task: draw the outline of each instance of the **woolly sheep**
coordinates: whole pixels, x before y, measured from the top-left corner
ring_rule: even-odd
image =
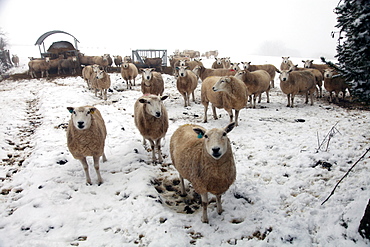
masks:
[[[58,74],[60,74],[63,72],[65,75],[68,68],[69,74],[76,74],[77,72],[77,70],[80,66],[77,60],[77,57],[75,56],[73,56],[66,59],[61,59],[58,63]]]
[[[273,65],[271,64],[255,65],[251,65],[251,62],[242,62],[244,69],[244,70],[248,70],[251,72],[258,70],[264,70],[268,72],[271,78],[271,87],[274,88],[274,80],[276,73],[277,68]]]
[[[234,71],[230,69],[214,69],[206,68],[203,66],[199,66],[199,75],[202,81],[204,81],[207,77],[212,76],[231,76],[235,75],[235,71]]]
[[[13,54],[12,57],[12,62],[15,66],[16,67],[20,66],[19,65],[19,57],[17,55]]]
[[[183,96],[184,100],[184,107],[190,106],[190,94],[192,94],[192,98],[194,103],[195,101],[194,91],[196,88],[198,83],[198,79],[196,75],[190,70],[185,66],[179,66],[181,67],[177,67],[178,73],[177,81],[176,82],[177,88],[180,93]]]
[[[207,122],[207,114],[209,102],[212,103],[212,107],[213,115],[214,119],[218,119],[216,112],[216,108],[224,108],[228,113],[230,117],[230,122],[233,122],[233,114],[232,109],[236,110],[235,111],[235,125],[238,126],[238,119],[239,111],[245,107],[247,103],[247,99],[248,95],[246,86],[242,81],[238,79],[233,76],[220,77],[216,76],[212,76],[205,79],[202,84],[201,89],[201,101],[204,106],[204,122]]]
[[[75,159],[78,159],[81,163],[84,169],[86,177],[86,183],[90,185],[92,184],[89,173],[88,164],[86,158],[88,156],[93,156],[94,166],[97,176],[99,185],[103,183],[99,168],[99,160],[102,155],[104,163],[107,160],[104,151],[105,141],[107,133],[105,123],[99,110],[92,106],[83,106],[78,108],[70,107],[66,107],[71,114],[71,118],[68,125],[67,132],[67,145],[69,150]]]
[[[324,77],[324,70],[326,69],[330,69],[330,67],[328,65],[324,64],[315,64],[314,65],[313,60],[305,60],[307,61],[302,60],[302,61],[304,64],[304,68],[311,68],[318,69],[322,74]]]
[[[79,60],[81,65],[92,65],[94,64],[94,60],[95,56],[86,56],[85,54],[81,53],[79,53],[78,56]]]
[[[231,63],[231,70],[233,70],[237,72],[241,71],[240,67],[239,66],[240,63]]]
[[[130,63],[125,61],[122,63],[121,70],[121,74],[122,78],[126,81],[127,85],[127,90],[130,86],[130,89],[132,89],[132,85],[136,86],[135,85],[135,78],[136,78],[138,74],[138,70],[136,66],[132,63]]]
[[[251,72],[247,70],[243,70],[236,73],[235,77],[239,79],[244,82],[247,88],[251,103],[253,108],[256,108],[256,101],[257,95],[259,98],[258,103],[262,102],[261,101],[261,96],[263,92],[266,92],[267,99],[267,103],[270,103],[269,99],[270,83],[271,78],[269,74],[264,70],[258,70]],[[253,99],[252,101],[252,97],[253,95]]]
[[[231,68],[231,64],[230,57],[226,57],[222,59],[223,68],[225,69],[229,69]]]
[[[143,145],[145,145],[145,140],[148,139],[150,143],[152,151],[152,161],[155,162],[158,160],[159,164],[163,162],[161,151],[161,140],[165,135],[167,131],[168,127],[168,114],[163,102],[169,96],[144,95],[135,101],[134,110],[134,118],[135,124],[143,138]],[[156,159],[155,152],[155,146],[158,153],[158,159]]]
[[[221,196],[231,185],[235,181],[236,175],[236,170],[234,158],[229,139],[227,135],[234,127],[236,123],[230,123],[224,128],[214,128],[210,130],[206,130],[200,126],[191,124],[187,124],[179,127],[173,134],[170,141],[170,152],[172,163],[179,173],[182,196],[186,194],[184,183],[184,178],[191,182],[195,191],[201,195],[203,213],[201,219],[203,223],[208,223],[207,207],[208,205],[208,191],[216,196],[217,210],[218,214],[222,214]]]
[[[316,90],[317,97],[322,97],[322,93],[323,77],[322,73],[318,70],[317,69],[305,68],[299,68],[298,65],[295,65],[291,67],[293,71],[300,71],[304,70],[309,71],[315,76]]]
[[[95,79],[93,80],[92,81],[92,87],[95,91],[95,96],[97,96],[97,92],[100,91],[100,96],[104,99],[102,100],[107,100],[107,91],[109,88],[111,84],[110,75],[109,77],[108,73],[103,70],[99,70],[95,75]]]
[[[223,68],[223,66],[222,59],[224,58],[215,58],[215,60],[212,65],[211,68],[214,69],[219,69]]]
[[[109,65],[109,56],[110,58],[109,54],[105,54],[102,56],[95,56],[93,62],[94,60],[94,64],[98,64],[99,66],[103,67],[103,68],[106,72]]]
[[[90,80],[93,73],[94,73],[93,68],[91,65],[87,65],[89,66],[84,66],[82,70],[82,76],[84,80],[87,84],[88,89],[92,88],[91,87],[91,85]]]
[[[49,75],[50,64],[50,60],[49,57],[44,58],[46,59],[38,60],[33,60],[29,61],[28,65],[29,67],[29,73],[31,76],[31,78],[36,78],[36,72],[41,72],[41,77],[43,77],[45,72],[46,77],[50,76]]]
[[[290,70],[285,70],[281,71],[277,70],[278,73],[280,73],[279,80],[280,78],[280,87],[283,93],[287,94],[288,103],[287,106],[290,107],[294,107],[294,98],[296,94],[306,94],[306,99],[305,103],[308,104],[308,94],[310,94],[311,104],[313,106],[313,95],[315,91],[315,77],[311,72],[307,71],[294,71]]]
[[[164,91],[164,82],[161,73],[153,71],[156,69],[152,68],[147,68],[145,69],[139,69],[142,71],[142,75],[141,90],[143,94],[147,94],[162,95]]]
[[[325,89],[329,92],[329,102],[332,102],[333,94],[334,91],[335,93],[335,99],[338,104],[339,101],[338,96],[341,91],[343,95],[343,100],[345,96],[346,89],[349,89],[349,85],[345,83],[345,79],[341,76],[333,69],[325,69],[324,72],[324,85]]]
[[[280,71],[284,70],[288,70],[293,66],[294,66],[293,62],[290,60],[288,59],[291,57],[282,57],[283,60],[280,66]]]
[[[184,60],[185,62],[185,64],[180,64],[180,66],[186,66],[191,70],[192,70],[197,66],[204,66],[202,62],[201,63],[201,59],[197,58],[196,58],[192,61]]]
[[[117,66],[115,67],[120,67],[122,62],[122,56],[118,55],[113,55],[115,65]]]

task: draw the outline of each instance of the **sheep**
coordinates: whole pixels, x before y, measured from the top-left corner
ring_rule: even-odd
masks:
[[[152,151],[152,160],[154,164],[158,160],[159,164],[163,162],[161,151],[161,140],[165,135],[167,131],[168,127],[168,114],[163,102],[168,96],[147,95],[143,95],[135,101],[134,110],[134,118],[135,124],[143,138],[143,145],[145,146],[146,143],[145,140],[148,139],[150,143]],[[155,153],[155,146],[158,153],[158,159],[156,158]]]
[[[330,67],[328,65],[324,64],[315,64],[314,65],[313,60],[305,60],[307,61],[302,60],[302,61],[304,64],[304,68],[311,68],[318,69],[322,74],[324,78],[324,70],[326,69],[330,69]]]
[[[294,107],[294,98],[296,94],[306,94],[306,99],[305,103],[308,104],[308,94],[310,94],[311,104],[313,106],[313,95],[316,89],[315,82],[315,77],[311,72],[307,71],[294,71],[290,70],[285,70],[281,71],[277,70],[278,73],[280,73],[280,87],[283,93],[287,94],[288,103],[286,107]]]
[[[115,65],[117,66],[115,67],[120,67],[122,62],[122,56],[118,55],[113,55]]]
[[[223,77],[213,76],[205,79],[202,84],[201,89],[201,101],[204,107],[204,121],[202,122],[207,122],[207,114],[209,102],[213,103],[212,104],[213,115],[214,119],[217,119],[216,108],[224,108],[228,113],[230,117],[230,122],[234,121],[233,120],[233,114],[232,109],[236,110],[235,111],[235,125],[238,126],[238,119],[239,111],[245,107],[247,103],[248,92],[244,82],[238,79],[233,76],[225,76]]]
[[[89,66],[84,66],[82,70],[82,76],[86,83],[87,83],[88,89],[92,88],[91,87],[91,85],[90,80],[93,73],[94,73],[93,68],[91,65],[87,65]]]
[[[267,98],[267,103],[269,103],[270,80],[271,80],[270,76],[266,71],[262,70],[258,70],[251,72],[247,70],[243,70],[236,73],[235,77],[239,79],[244,82],[247,88],[251,103],[253,108],[256,108],[256,101],[257,95],[259,98],[258,103],[262,102],[261,101],[261,96],[263,92],[266,92]],[[253,97],[253,103],[252,100],[252,95]]]
[[[153,71],[156,69],[152,68],[147,68],[145,69],[140,69],[141,72],[142,70],[142,75],[141,90],[143,94],[147,94],[162,95],[164,90],[164,82],[161,73]]]
[[[162,58],[158,57],[154,58],[146,58],[144,59],[144,63],[150,68],[154,68],[158,71],[162,71]]]
[[[58,72],[59,62],[60,61],[63,59],[64,59],[64,55],[59,55],[58,58],[52,59],[50,59],[50,69],[48,70],[53,71],[57,72],[56,73]]]
[[[76,74],[77,72],[77,70],[80,66],[77,60],[77,58],[76,56],[72,56],[67,59],[63,59],[59,60],[58,65],[58,74],[61,74],[63,70],[64,75],[66,73],[66,69],[68,69],[70,74]]]
[[[177,67],[182,66],[186,66],[190,69],[188,70],[192,70],[197,66],[204,66],[202,62],[201,63],[201,59],[197,58],[196,58],[192,61],[184,60],[184,64],[181,64]]]
[[[217,58],[218,54],[218,50],[215,50],[211,51],[206,51],[204,54],[204,56],[208,59],[212,56],[215,58]]]
[[[283,60],[280,66],[280,71],[284,70],[288,70],[293,66],[294,66],[293,62],[290,60],[288,59],[291,57],[282,57]]]
[[[242,62],[244,70],[248,70],[251,72],[258,70],[264,70],[268,72],[271,78],[271,87],[274,88],[274,80],[276,73],[277,68],[273,65],[271,64],[255,65],[251,65],[251,62]]]
[[[107,69],[109,65],[110,61],[109,60],[110,57],[109,54],[105,54],[102,56],[95,56],[93,62],[94,60],[94,64],[98,64],[99,66],[103,67],[104,71],[107,71]]]
[[[179,66],[181,67],[177,67],[178,72],[177,83],[176,81],[177,88],[181,95],[183,96],[184,100],[184,107],[190,106],[190,92],[192,95],[193,102],[195,102],[194,90],[196,89],[198,83],[198,79],[196,75],[190,70],[185,66]]]
[[[239,66],[240,63],[231,63],[231,70],[233,70],[237,72],[241,71],[240,67]]]
[[[126,81],[127,85],[127,90],[130,86],[130,89],[132,89],[132,85],[136,86],[135,85],[135,78],[136,78],[138,74],[138,70],[136,66],[132,63],[129,63],[125,61],[122,63],[121,70],[121,74],[122,78]],[[133,84],[132,82],[133,80]]]
[[[31,78],[36,78],[36,72],[41,72],[41,77],[43,77],[45,72],[47,78],[49,76],[50,62],[49,56],[42,60],[33,60],[29,61],[28,65],[29,67],[29,73],[31,76]]]
[[[78,56],[79,60],[81,65],[90,65],[94,64],[94,62],[95,56],[87,56],[82,53],[79,53]]]
[[[317,69],[313,69],[309,68],[310,69],[304,68],[299,68],[298,65],[295,65],[291,67],[293,71],[300,71],[304,70],[309,71],[315,76],[316,90],[317,97],[322,97],[322,93],[323,77],[322,73],[318,70]]]
[[[89,173],[88,164],[86,158],[88,156],[93,156],[94,166],[98,179],[98,184],[101,185],[103,180],[100,174],[99,165],[99,160],[102,155],[103,162],[107,161],[104,151],[105,141],[107,133],[104,120],[100,112],[96,107],[90,106],[84,106],[80,107],[66,107],[71,114],[71,117],[67,129],[67,145],[69,150],[73,157],[81,162],[85,172],[87,186],[92,184]]]
[[[332,102],[333,92],[335,92],[335,97],[337,104],[339,101],[338,96],[341,91],[343,94],[343,100],[344,100],[346,89],[350,90],[349,89],[349,85],[345,83],[345,79],[341,76],[333,69],[325,69],[324,72],[324,85],[325,89],[329,92],[329,102]]]
[[[205,130],[202,126],[191,124],[181,125],[173,134],[170,141],[170,155],[174,166],[179,173],[181,190],[182,195],[186,195],[184,183],[184,179],[190,181],[195,191],[201,195],[202,205],[203,210],[201,220],[204,223],[208,223],[207,207],[208,205],[208,192],[216,195],[217,213],[222,214],[221,195],[234,183],[236,176],[236,169],[233,154],[227,133],[233,130],[235,123],[230,123],[224,128],[214,128],[210,130]]]
[[[219,69],[223,68],[223,62],[222,64],[223,58],[215,58],[215,60],[212,65],[211,68],[214,69]]]
[[[230,57],[226,57],[222,59],[223,68],[225,69],[229,69],[231,68],[231,64]]]
[[[19,66],[19,57],[17,55],[13,54],[12,57],[12,61],[16,68],[17,67]]]
[[[210,76],[231,76],[235,75],[235,71],[234,71],[230,69],[212,69],[206,68],[203,66],[199,66],[199,75],[202,81],[204,81],[204,79]]]
[[[107,91],[109,88],[111,84],[110,75],[109,77],[108,73],[103,70],[99,70],[95,75],[95,79],[93,80],[92,81],[92,87],[95,91],[95,95],[97,98],[97,92],[100,91],[100,96],[104,99],[102,100],[107,100]]]

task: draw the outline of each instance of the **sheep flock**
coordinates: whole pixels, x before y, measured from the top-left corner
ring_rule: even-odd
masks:
[[[121,85],[126,84],[126,88],[122,87],[121,91],[128,92],[133,90],[140,91],[144,94],[131,104],[135,111],[133,123],[144,140],[149,140],[151,146],[146,150],[152,152],[152,162],[162,164],[165,157],[169,157],[179,173],[181,185],[181,193],[185,194],[184,178],[188,180],[197,193],[201,195],[203,211],[202,222],[208,223],[207,209],[208,201],[208,192],[216,194],[217,212],[221,215],[221,194],[225,193],[236,178],[235,163],[230,142],[226,134],[233,130],[237,132],[239,128],[243,128],[243,124],[239,124],[240,109],[247,118],[247,110],[257,110],[263,106],[256,105],[256,97],[261,104],[262,93],[266,93],[266,105],[270,102],[269,94],[273,91],[286,96],[288,100],[287,107],[294,107],[293,101],[295,96],[301,94],[305,95],[307,105],[309,96],[311,105],[297,107],[314,107],[314,98],[318,98],[323,96],[321,85],[330,80],[330,87],[323,87],[329,91],[331,102],[333,91],[337,94],[335,98],[338,102],[338,94],[341,93],[344,100],[347,87],[343,86],[343,82],[336,87],[335,80],[331,79],[332,75],[320,76],[324,69],[319,66],[312,65],[312,61],[304,61],[304,68],[298,68],[288,57],[284,57],[280,69],[271,64],[253,65],[249,62],[232,61],[231,57],[223,58],[214,57],[212,68],[204,66],[199,57],[193,58],[178,56],[170,56],[170,63],[172,67],[172,81],[163,80],[161,72],[157,72],[154,68],[141,69],[136,67],[134,63],[115,55],[114,60],[116,67],[120,69]],[[86,175],[86,184],[93,184],[88,172],[86,156],[93,156],[99,185],[103,183],[104,174],[100,175],[99,166],[99,158],[103,157],[105,163],[104,145],[107,135],[104,123],[104,112],[99,112],[95,106],[67,106],[72,115],[68,130],[68,147],[75,158],[81,161]],[[216,108],[223,109],[229,114],[229,120],[226,127],[207,130],[203,127],[192,122],[179,128],[172,136],[170,146],[171,154],[162,154],[160,145],[169,145],[161,142],[167,132],[169,124],[177,124],[168,121],[172,113],[167,111],[165,107],[173,101],[162,102],[167,98],[183,96],[184,109],[192,107],[189,99],[191,93],[194,104],[204,104],[203,123],[208,122],[207,111],[210,102],[214,119],[211,123],[219,118],[216,112]],[[104,104],[110,104],[110,99],[114,98],[115,88],[110,89],[114,84],[107,72],[108,60],[106,54],[102,56],[88,56],[82,55],[80,61],[84,61],[82,76],[87,83],[85,91],[94,90],[96,98],[98,90]],[[30,60],[29,65],[31,78],[36,77],[35,72],[41,72],[48,77],[47,68],[51,66],[49,60]],[[96,118],[100,118],[100,129],[95,130],[98,138],[91,138],[93,131],[87,132],[81,127],[87,121],[93,123]],[[169,83],[178,90],[178,96],[167,95],[164,86]],[[84,143],[71,145],[75,131]],[[62,73],[64,62],[72,63],[72,59],[65,61],[59,60],[59,69]],[[275,86],[275,80],[280,80],[280,88]],[[275,73],[280,73],[279,78],[275,78]],[[77,149],[90,152],[73,151]],[[94,146],[99,146],[98,150],[94,150]],[[224,164],[222,170],[218,164]],[[241,62],[244,68],[238,67]]]

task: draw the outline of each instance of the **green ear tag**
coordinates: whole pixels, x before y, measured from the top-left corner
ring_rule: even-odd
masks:
[[[70,109],[69,112],[72,113],[73,113],[73,109]]]
[[[202,133],[199,133],[197,137],[200,139],[204,136],[203,135]]]

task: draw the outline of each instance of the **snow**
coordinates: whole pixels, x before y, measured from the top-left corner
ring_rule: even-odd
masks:
[[[304,96],[296,97],[295,108],[286,108],[287,98],[279,89],[279,79],[275,78],[275,88],[271,90],[270,103],[266,103],[266,95],[256,109],[247,108],[240,111],[239,126],[229,133],[237,169],[236,181],[222,197],[223,214],[218,215],[213,200],[208,207],[209,224],[202,223],[199,201],[194,195],[191,184],[187,182],[189,206],[194,213],[185,213],[185,198],[178,197],[178,173],[172,165],[169,155],[169,141],[172,134],[180,125],[188,123],[200,124],[206,128],[225,127],[230,119],[224,109],[218,109],[219,119],[214,121],[209,110],[208,123],[203,123],[203,107],[200,103],[200,83],[196,91],[196,103],[187,108],[183,108],[183,99],[177,91],[174,77],[164,74],[165,92],[169,97],[164,103],[169,113],[170,126],[162,145],[164,165],[150,163],[151,154],[142,144],[142,139],[133,122],[133,104],[140,95],[140,75],[134,88],[128,91],[119,73],[110,73],[113,92],[108,93],[108,98],[106,102],[94,96],[80,76],[54,79],[31,79],[15,81],[6,80],[1,82],[0,99],[1,124],[0,129],[0,157],[2,161],[0,168],[0,247],[21,246],[202,246],[369,246],[370,242],[359,235],[357,230],[370,196],[369,154],[362,160],[343,181],[330,199],[322,205],[338,181],[369,147],[370,139],[370,112],[344,109],[327,102],[326,98],[315,101],[314,106],[304,104]],[[108,134],[106,144],[107,162],[99,164],[104,183],[98,187],[95,170],[90,166],[93,185],[87,186],[81,164],[71,156],[66,145],[65,128],[70,116],[66,106],[81,106],[87,104],[94,105],[100,110],[106,122]],[[253,64],[270,63],[280,67],[281,57],[265,57],[253,56]],[[317,150],[319,144],[335,124],[337,131],[332,135],[327,149],[326,142],[321,150]],[[12,69],[12,74],[27,69],[21,58],[21,68]],[[320,161],[330,163],[330,170],[316,163]],[[208,68],[214,60],[210,58],[203,62]],[[291,58],[296,64],[303,58]],[[231,56],[233,61],[238,61],[237,56]],[[252,59],[244,57],[239,60]]]

